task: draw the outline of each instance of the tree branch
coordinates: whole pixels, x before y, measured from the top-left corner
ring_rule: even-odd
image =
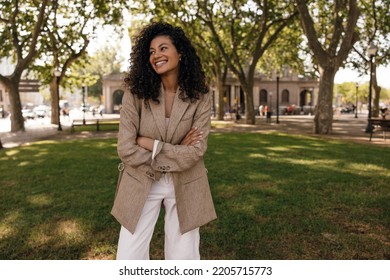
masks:
[[[314,28],[314,23],[312,18],[308,10],[307,5],[305,0],[295,0],[297,4],[297,8],[301,16],[301,20],[302,26],[308,39],[308,43],[309,43],[311,49],[315,55],[320,61],[317,61],[322,65],[326,65],[327,63],[327,54],[320,43],[316,32]]]

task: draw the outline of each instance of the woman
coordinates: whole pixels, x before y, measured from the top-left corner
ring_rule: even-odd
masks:
[[[125,83],[129,90],[123,97],[120,126],[118,138],[118,153],[122,162],[120,166],[121,174],[119,180],[112,213],[122,226],[119,237],[117,259],[149,259],[149,245],[162,203],[165,209],[165,259],[200,259],[199,250],[199,227],[216,218],[203,158],[207,148],[207,142],[210,126],[210,96],[200,61],[191,43],[182,30],[165,23],[152,23],[141,31],[135,41],[131,56],[129,72],[125,79]]]

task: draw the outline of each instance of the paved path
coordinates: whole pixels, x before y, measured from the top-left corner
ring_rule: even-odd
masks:
[[[265,117],[256,117],[256,125],[246,125],[244,119],[237,123],[233,121],[213,121],[214,132],[239,132],[266,133],[273,132],[304,135],[328,139],[332,139],[350,141],[381,146],[390,147],[390,133],[384,141],[382,132],[374,133],[373,136],[372,141],[369,141],[369,134],[365,132],[367,124],[367,119],[363,114],[355,118],[355,114],[343,114],[334,117],[333,125],[332,127],[333,131],[331,135],[319,135],[313,133],[313,116],[280,116],[278,125],[276,122],[276,117],[272,116],[271,123],[267,123]]]
[[[272,117],[271,123],[267,123],[265,118],[257,118],[255,125],[246,125],[244,119],[237,123],[231,120],[219,121],[213,121],[213,127],[212,132],[219,132],[223,133],[234,132],[267,133],[274,132],[305,135],[316,137],[350,141],[386,147],[390,147],[390,134],[388,139],[384,140],[382,132],[374,134],[371,143],[369,140],[369,134],[365,133],[367,122],[366,117],[362,115],[357,118],[352,114],[343,114],[339,116],[335,116],[333,126],[333,133],[330,135],[319,135],[313,134],[313,116],[279,116],[279,124],[276,123],[276,118]],[[59,140],[91,138],[108,138],[117,137],[117,132],[82,132],[70,133],[69,126],[63,126],[64,131],[58,131],[56,126],[45,123],[27,126],[25,132],[12,133],[8,131],[0,131],[0,137],[4,148],[8,148],[26,144],[41,140],[49,140],[54,139]]]

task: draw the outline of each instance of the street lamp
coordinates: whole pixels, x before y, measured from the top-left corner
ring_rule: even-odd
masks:
[[[279,124],[279,71],[277,74],[276,80],[277,84],[276,91],[276,117],[277,115],[276,123]]]
[[[367,133],[371,133],[373,128],[372,129],[371,118],[371,114],[372,108],[371,104],[372,100],[372,85],[373,65],[373,58],[376,54],[378,49],[376,45],[372,42],[371,43],[368,49],[367,48],[367,53],[369,57],[370,67],[370,71],[369,90],[368,111],[368,121],[367,125],[366,130]]]
[[[83,125],[86,125],[85,114],[86,110],[85,101],[85,90],[86,86],[84,85],[82,85],[82,102],[83,106],[82,104],[83,118]]]
[[[355,118],[358,118],[358,91],[359,85],[356,81],[356,100],[355,104],[356,102],[355,107]]]
[[[58,105],[58,131],[62,131],[62,128],[60,118],[60,101],[59,88],[59,84],[60,80],[61,72],[59,68],[60,67],[56,67],[55,72],[54,70],[54,75],[56,78],[57,91]]]

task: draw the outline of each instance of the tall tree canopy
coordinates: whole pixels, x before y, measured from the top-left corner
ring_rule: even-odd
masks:
[[[0,14],[0,36],[2,43],[0,50],[0,57],[9,56],[15,57],[16,66],[14,72],[7,76],[0,76],[0,80],[9,89],[11,113],[11,131],[24,130],[24,122],[21,110],[21,104],[18,86],[23,72],[28,68],[33,68],[41,73],[40,77],[43,83],[50,83],[51,90],[53,117],[52,122],[57,123],[58,105],[57,81],[61,81],[66,74],[69,67],[83,55],[90,40],[95,34],[96,27],[100,24],[117,24],[121,19],[123,7],[126,7],[127,0],[94,1],[90,0],[35,1],[31,0],[21,1],[16,0],[12,1],[0,0],[1,9]],[[53,70],[58,67],[61,72],[60,78],[56,79],[53,74]],[[32,63],[38,56],[40,60],[39,67],[32,67]]]

